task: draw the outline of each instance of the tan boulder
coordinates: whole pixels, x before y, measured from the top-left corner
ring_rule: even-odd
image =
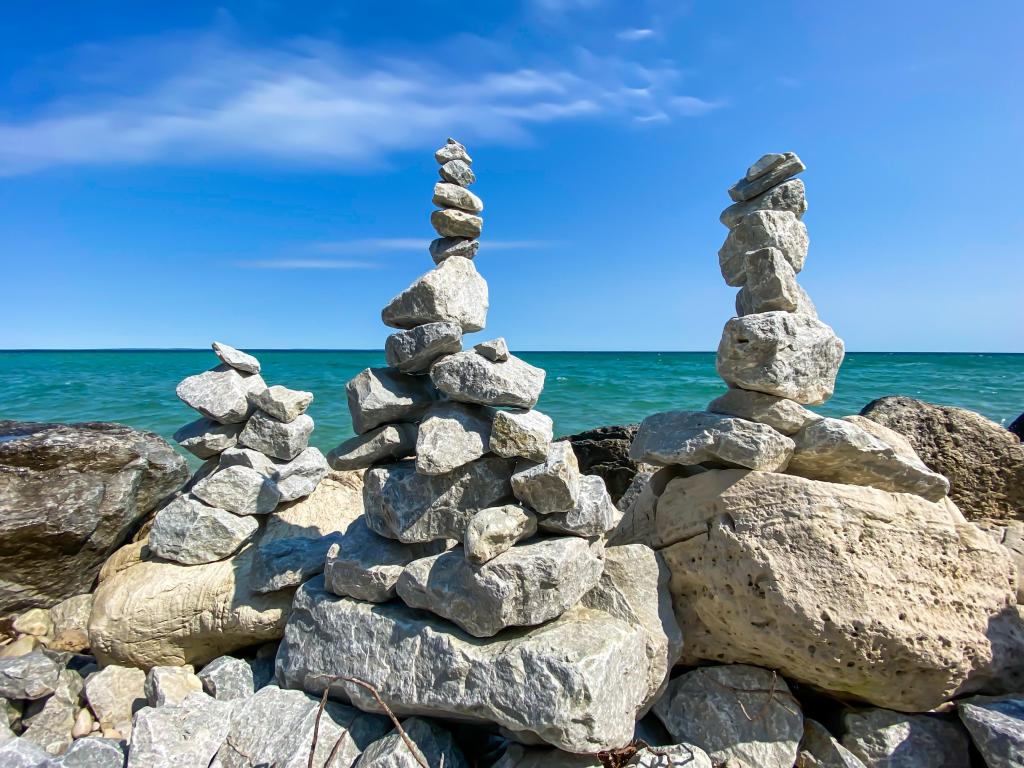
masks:
[[[684,663],[700,659],[756,664],[833,693],[901,711],[923,711],[937,706],[957,693],[972,690],[1024,663],[1005,638],[1022,636],[1015,608],[1016,572],[1006,551],[975,526],[956,522],[946,505],[911,495],[747,470],[720,470],[668,481],[656,504],[655,529],[671,572],[675,610],[686,641]]]

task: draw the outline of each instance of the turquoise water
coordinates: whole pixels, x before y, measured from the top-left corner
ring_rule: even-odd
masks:
[[[116,421],[169,436],[179,427],[197,416],[174,396],[175,385],[185,376],[205,370],[218,362],[211,351],[49,351],[41,352],[0,352],[0,418],[48,421]],[[670,409],[701,409],[726,388],[714,371],[714,353],[520,352],[525,360],[547,370],[546,387],[538,407],[555,419],[556,434],[567,434],[602,425],[636,422],[652,412]],[[817,410],[830,416],[856,413],[873,398],[896,394],[973,409],[1001,424],[1008,424],[1024,410],[1024,355],[961,354],[850,353],[842,367],[834,398]],[[327,451],[352,434],[344,391],[346,381],[365,367],[384,365],[381,351],[254,351],[262,363],[265,381],[314,392],[316,398],[308,411],[317,424],[311,443]]]

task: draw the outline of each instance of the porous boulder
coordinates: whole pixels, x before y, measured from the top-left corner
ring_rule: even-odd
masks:
[[[449,322],[458,325],[464,333],[480,331],[485,327],[488,304],[488,290],[486,282],[475,269],[472,261],[460,256],[452,256],[445,259],[432,270],[418,279],[407,289],[393,299],[382,311],[382,319],[385,325],[400,329],[408,329],[428,323]]]
[[[104,560],[130,535],[140,521],[188,479],[185,459],[158,435],[111,423],[56,424],[0,421],[0,507],[6,511],[0,518],[0,614],[19,612],[37,606],[49,607],[66,598],[89,591]]]

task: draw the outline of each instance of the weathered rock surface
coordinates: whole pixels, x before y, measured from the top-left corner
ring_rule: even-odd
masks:
[[[159,511],[154,520],[149,536],[149,548],[153,554],[164,559],[190,565],[213,562],[233,554],[256,532],[259,526],[256,520],[248,516],[240,516],[215,507],[211,507],[191,497],[181,496]]]
[[[466,558],[471,562],[479,565],[487,562],[509,549],[515,544],[532,536],[537,530],[537,516],[517,503],[484,509],[476,513],[469,522],[464,539],[464,550]]]
[[[200,692],[194,694],[177,706],[148,707],[140,711],[135,719],[132,744],[129,753],[128,768],[174,768],[178,766],[207,766],[221,747],[230,727],[233,710],[232,703],[216,700]]]
[[[900,493],[914,493],[934,502],[946,497],[950,482],[944,477],[928,469],[920,460],[907,458],[892,447],[856,424],[842,419],[825,418],[810,423],[793,437],[796,447],[788,468],[789,473],[816,480],[867,486]]]
[[[252,696],[255,692],[254,676],[252,666],[244,660],[230,656],[221,656],[206,664],[198,674],[204,690],[207,694],[218,700],[225,701],[233,701],[243,699]]]
[[[125,749],[122,742],[113,739],[93,737],[77,739],[60,758],[45,766],[45,768],[124,768],[126,758]]]
[[[53,636],[53,622],[48,610],[40,608],[33,608],[16,617],[10,626],[16,633],[40,637]]]
[[[491,637],[506,627],[533,626],[560,616],[597,583],[604,568],[599,550],[583,539],[571,536],[536,540],[516,545],[479,567],[470,563],[461,548],[410,563],[397,582],[397,593],[409,607],[426,609],[446,618],[476,637]]]
[[[274,510],[280,501],[280,493],[275,483],[255,470],[239,465],[232,465],[215,472],[199,481],[192,489],[192,493],[202,501],[211,506],[227,510],[238,515],[248,515],[265,514]]]
[[[844,747],[820,724],[813,720],[804,719],[804,731],[796,764],[796,768],[866,768],[863,762]]]
[[[847,713],[843,719],[844,733],[840,743],[870,768],[881,766],[896,768],[918,768],[922,766],[934,766],[938,768],[967,768],[971,765],[968,734],[956,719],[927,715],[908,715],[883,709],[871,709]]]
[[[360,435],[388,422],[412,421],[418,418],[438,396],[428,378],[407,375],[390,368],[367,368],[348,382],[345,388],[354,431]]]
[[[548,416],[536,410],[500,410],[495,412],[491,427],[489,449],[499,456],[508,458],[519,457],[538,462],[545,461],[553,439],[553,420]]]
[[[458,256],[469,259],[473,259],[479,250],[479,241],[474,239],[459,237],[444,237],[430,241],[429,252],[435,264],[439,264],[446,259],[454,256]]]
[[[211,344],[213,350],[218,357],[224,364],[242,372],[256,374],[260,373],[261,366],[257,358],[249,354],[228,345],[216,341]]]
[[[279,462],[261,452],[245,447],[237,447],[228,449],[221,454],[219,459],[214,466],[214,469],[223,469],[227,467],[236,465],[251,468],[267,478],[273,479],[277,477],[280,468],[286,465],[286,462]],[[192,486],[211,474],[213,470],[206,472],[205,465],[195,474],[190,482]]]
[[[442,356],[462,351],[462,331],[459,325],[449,322],[433,322],[388,335],[385,346],[385,355],[388,365],[404,373],[419,373],[428,371],[431,364]]]
[[[457,256],[449,256],[433,269],[418,279],[408,288],[393,299],[382,311],[382,320],[386,326],[402,329],[409,329],[426,323],[439,322],[450,322],[459,326],[464,333],[480,331],[485,327],[488,304],[488,290],[486,282],[476,270],[471,260]]]
[[[540,527],[546,531],[585,537],[599,536],[613,529],[622,517],[622,513],[612,501],[603,481],[599,476],[584,476],[580,477],[580,491],[575,505],[568,511],[544,515],[539,521]]]
[[[255,548],[250,546],[230,558],[212,563],[185,567],[175,563],[145,561],[131,562],[106,577],[97,589],[89,629],[92,650],[101,663],[121,663],[148,669],[156,665],[201,664],[220,655],[281,636],[291,603],[291,593],[277,592],[264,595],[252,592],[248,586]]]
[[[976,697],[959,701],[958,710],[961,721],[969,733],[972,741],[990,768],[1019,768],[1024,765],[1024,695],[999,697]]]
[[[478,510],[512,501],[511,477],[513,468],[513,460],[496,457],[485,457],[443,475],[418,475],[412,462],[404,462],[391,466],[373,468],[367,471],[363,496],[368,525],[376,533],[408,543],[450,538],[462,540],[469,521]]]
[[[0,763],[7,768],[43,768],[51,757],[41,746],[23,738],[14,738],[6,741],[0,740]]]
[[[591,608],[575,607],[556,620],[528,630],[508,634],[501,642],[483,643],[446,622],[396,602],[379,604],[331,596],[317,578],[301,586],[277,659],[277,675],[282,684],[318,694],[325,686],[322,675],[348,675],[371,683],[397,715],[421,715],[493,722],[511,731],[528,734],[568,751],[592,752],[626,744],[631,739],[637,714],[646,703],[649,686],[646,632],[621,619]],[[363,710],[378,709],[370,693],[353,684],[338,683],[334,695],[345,695]]]
[[[257,393],[253,398],[255,406],[261,411],[272,418],[282,422],[291,422],[304,413],[313,400],[313,393],[299,390],[295,390],[279,385],[272,385]]]
[[[483,209],[483,202],[478,196],[461,186],[447,182],[437,182],[435,186],[432,200],[433,204],[441,208],[446,207],[457,208],[470,213],[480,213]],[[455,236],[474,237],[477,235],[467,235],[461,233]],[[444,236],[450,236],[445,233],[440,233]]]
[[[25,727],[21,738],[40,744],[50,755],[62,755],[71,744],[73,739],[72,732],[77,714],[82,704],[83,679],[78,672],[70,669],[63,669],[60,674],[57,685],[53,694],[43,702],[42,709],[26,718],[23,723]]]
[[[845,352],[844,345],[829,326],[808,315],[783,312],[769,312],[733,318],[727,322],[717,353],[716,366],[719,374],[730,387],[752,390],[787,398],[803,404],[820,404],[829,398],[834,390],[836,376]]]
[[[450,733],[432,721],[412,716],[402,723],[405,738],[395,730],[369,745],[359,759],[360,768],[420,768],[424,765],[457,768],[468,768],[469,764]],[[415,748],[415,755],[406,742],[406,737]]]
[[[289,422],[281,422],[260,410],[256,410],[247,422],[245,427],[239,436],[239,443],[253,449],[275,458],[288,461],[293,459],[306,448],[314,426],[312,418],[305,414],[298,415]]]
[[[703,749],[716,765],[725,764],[746,768],[792,768],[796,760],[799,743],[803,733],[803,719],[801,711],[784,680],[771,671],[746,665],[731,665],[701,668],[684,674],[671,681],[665,696],[655,704],[654,710],[674,739],[691,743]]]
[[[738,225],[744,216],[759,210],[791,211],[798,219],[802,218],[807,209],[807,205],[803,181],[798,179],[791,179],[748,201],[735,203],[724,210],[720,216],[721,223],[731,229]]]
[[[783,153],[786,158],[764,173],[752,179],[747,176],[737,182],[729,190],[730,197],[736,202],[749,200],[761,194],[789,178],[802,172],[806,167],[794,152]]]
[[[144,688],[147,702],[152,707],[156,707],[181,704],[192,693],[203,691],[203,684],[199,677],[195,675],[192,665],[183,666],[156,666],[150,669],[146,675]]]
[[[404,458],[410,456],[415,452],[417,429],[415,424],[398,423],[380,426],[364,434],[353,437],[332,450],[327,457],[328,464],[335,470],[350,470],[361,469],[380,463]]]
[[[745,269],[746,279],[737,296],[736,305],[738,316],[769,311],[798,311],[801,307],[802,292],[796,281],[794,270],[779,249],[767,247],[745,253]]]
[[[1024,520],[1024,446],[1014,434],[976,413],[965,409],[936,405],[906,397],[885,397],[870,403],[861,411],[862,415],[904,435],[927,466],[950,480],[950,496],[968,519]]]
[[[453,400],[475,404],[529,409],[536,405],[544,385],[545,372],[510,354],[505,361],[492,361],[472,349],[440,359],[431,367],[430,376],[436,387]]]
[[[147,705],[145,687],[146,673],[140,669],[112,664],[89,676],[85,684],[85,693],[89,706],[104,731],[116,731],[128,740],[132,733],[132,720],[135,713]]]
[[[808,252],[809,242],[806,226],[790,211],[760,210],[744,216],[736,227],[731,230],[718,254],[722,275],[728,285],[738,287],[746,283],[749,271],[748,254],[767,248],[775,249],[790,265],[794,274],[802,270]]]
[[[244,374],[226,365],[222,365],[205,372],[188,377],[177,385],[176,394],[184,403],[212,420],[224,424],[245,422],[252,409],[248,399],[251,392],[255,392],[265,388],[265,384],[258,374]]]
[[[49,609],[53,630],[55,636],[68,631],[87,630],[89,616],[92,607],[93,595],[91,593],[74,596],[66,599]]]
[[[327,460],[319,449],[314,447],[307,447],[288,463],[278,463],[275,476],[281,503],[293,501],[307,496],[311,494],[330,470]]]
[[[689,465],[708,463],[720,466],[743,467],[773,472],[784,471],[794,451],[794,441],[767,425],[738,418],[705,412],[683,411],[669,411],[648,416],[641,424],[630,450],[630,456],[634,461],[663,466],[674,464]]]
[[[475,174],[467,163],[459,159],[453,159],[443,164],[439,169],[439,174],[443,180],[465,187],[472,185],[476,180]]]
[[[656,526],[660,546],[673,574],[672,587],[677,616],[687,641],[687,658],[758,664],[822,689],[898,710],[923,711],[939,705],[958,691],[968,690],[1008,653],[1000,648],[992,628],[1013,606],[1014,579],[1008,555],[974,526],[955,522],[945,506],[911,494],[896,494],[865,487],[827,483],[780,474],[714,469],[691,477],[670,479],[657,501]]]
[[[236,445],[238,436],[242,428],[242,424],[221,424],[210,419],[204,417],[185,425],[174,433],[173,439],[192,454],[201,459],[209,459]]]
[[[785,435],[790,436],[798,432],[807,425],[823,417],[792,400],[764,393],[735,388],[731,388],[723,395],[712,401],[707,407],[710,412],[728,415],[768,425]]]
[[[40,651],[34,651],[24,655],[0,657],[0,697],[10,700],[35,700],[51,694],[56,688],[61,668],[47,656]]]
[[[543,462],[537,463],[521,460],[517,464],[511,479],[512,489],[516,498],[542,515],[568,511],[574,508],[579,498],[581,477],[577,460],[570,444],[565,440],[552,443],[547,456]]]
[[[448,138],[445,145],[434,152],[435,160],[442,165],[447,162],[454,160],[459,160],[472,165],[472,159],[469,155],[464,145],[452,138]]]
[[[473,348],[477,353],[489,360],[496,362],[503,362],[507,360],[509,356],[509,349],[506,341],[502,336],[494,339],[478,343]]]
[[[72,596],[88,592],[104,560],[127,538],[139,521],[185,482],[188,476],[185,460],[158,435],[114,424],[92,423],[70,425],[0,421],[0,509],[6,510],[0,517],[0,614],[20,612],[36,606],[50,606]]]
[[[975,523],[995,541],[1000,544],[1008,551],[1018,570],[1018,581],[1017,600],[1019,605],[1024,605],[1024,522],[1010,520],[1003,523],[981,521]]]
[[[419,473],[429,475],[442,475],[479,458],[488,452],[491,435],[491,424],[494,414],[490,408],[455,402],[442,402],[431,407],[419,425],[416,447],[416,468]]]

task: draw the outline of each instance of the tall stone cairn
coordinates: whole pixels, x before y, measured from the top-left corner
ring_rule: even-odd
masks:
[[[382,309],[383,323],[397,330],[385,340],[386,367],[365,369],[347,383],[347,399],[356,436],[331,451],[327,459],[334,470],[365,469],[364,513],[329,551],[324,576],[306,583],[298,592],[276,663],[279,684],[317,694],[330,685],[333,695],[370,711],[380,708],[364,687],[337,679],[342,675],[371,683],[394,712],[489,722],[573,752],[591,752],[629,743],[637,716],[654,701],[679,650],[678,628],[658,616],[668,614],[663,567],[647,546],[605,549],[605,536],[622,518],[599,477],[582,475],[569,442],[553,440],[553,420],[536,409],[546,373],[510,353],[502,337],[463,348],[463,334],[485,329],[489,289],[474,264],[482,228],[482,200],[468,189],[475,181],[471,158],[461,143],[451,139],[435,153],[441,179],[434,187],[431,223],[439,236],[428,249],[436,265]]]

